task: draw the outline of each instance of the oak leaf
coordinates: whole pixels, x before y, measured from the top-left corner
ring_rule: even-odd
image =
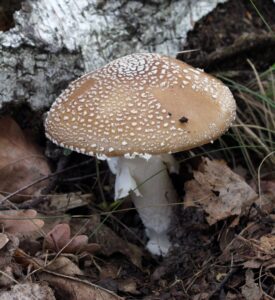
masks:
[[[199,167],[199,171],[194,171],[194,179],[185,183],[185,193],[184,206],[187,207],[193,206],[202,208],[207,215],[206,218],[208,223],[211,225],[221,220],[231,216],[238,216],[243,214],[252,204],[257,198],[256,192],[247,184],[243,178],[232,171],[223,161],[211,160],[207,158],[203,158],[203,160]]]

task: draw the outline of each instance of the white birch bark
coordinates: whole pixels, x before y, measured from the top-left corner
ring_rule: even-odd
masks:
[[[49,105],[57,95],[73,78],[78,77],[81,73],[93,70],[116,58],[135,52],[157,52],[173,56],[181,49],[186,37],[187,31],[191,29],[197,20],[212,10],[218,2],[222,2],[226,0],[177,0],[173,1],[165,0],[160,1],[154,0],[146,1],[120,0],[26,0],[21,10],[15,13],[15,22],[16,26],[7,32],[0,32],[0,109],[3,102],[18,101],[27,101],[33,109],[39,109]]]

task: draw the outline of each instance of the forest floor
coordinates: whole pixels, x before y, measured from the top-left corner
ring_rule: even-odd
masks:
[[[68,153],[45,140],[41,119],[34,133],[27,119],[32,113],[25,107],[24,120],[14,112],[2,111],[7,116],[0,119],[0,189],[2,193],[0,205],[0,222],[2,229],[0,236],[0,299],[21,299],[23,295],[32,299],[123,299],[172,300],[187,299],[202,300],[206,299],[247,300],[275,299],[275,171],[274,149],[275,127],[274,123],[275,91],[275,5],[272,0],[254,1],[256,8],[248,1],[233,0],[218,5],[216,9],[199,21],[188,35],[186,43],[179,51],[178,58],[219,77],[232,89],[238,105],[238,117],[232,129],[214,144],[174,155],[180,163],[180,173],[172,178],[179,195],[179,202],[173,206],[174,216],[170,234],[174,247],[166,258],[154,257],[145,250],[146,238],[143,225],[130,200],[126,199],[118,208],[113,203],[114,178],[104,163],[76,153]],[[0,26],[9,26],[9,16],[0,10],[6,17]],[[38,175],[44,179],[34,183]],[[102,205],[103,200],[107,201],[107,205]]]

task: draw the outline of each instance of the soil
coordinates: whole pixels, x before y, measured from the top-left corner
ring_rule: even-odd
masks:
[[[13,13],[21,8],[21,2],[24,2],[21,0],[1,0],[0,3],[0,31],[6,31],[13,27],[14,27]]]
[[[275,6],[272,0],[261,1],[261,0],[254,1],[254,3],[268,25],[266,25],[252,5],[250,1],[244,1],[232,0],[223,4],[219,4],[214,11],[202,18],[195,26],[193,30],[188,33],[187,40],[182,50],[198,49],[198,51],[182,54],[177,57],[197,67],[204,68],[207,72],[236,71],[240,71],[240,77],[247,71],[251,71],[251,68],[247,62],[247,58],[252,61],[258,71],[264,71],[274,63],[275,59],[274,45],[275,45],[274,35],[270,33],[270,29],[274,29],[275,23]]]
[[[104,264],[119,266],[120,274],[117,278],[108,277],[98,280],[98,270],[89,269],[89,276],[94,277],[96,283],[116,292],[127,299],[164,300],[198,299],[246,299],[241,292],[241,287],[246,283],[246,269],[240,264],[236,264],[232,269],[230,261],[223,253],[224,245],[228,245],[232,238],[252,222],[257,225],[257,230],[247,233],[247,237],[256,238],[255,232],[263,234],[269,234],[272,226],[271,221],[266,215],[262,216],[261,211],[253,210],[254,214],[250,214],[242,217],[237,226],[231,227],[232,217],[211,226],[207,225],[203,211],[195,208],[183,209],[182,205],[174,209],[176,217],[173,222],[171,230],[171,237],[176,247],[166,258],[153,258],[147,254],[142,260],[142,271],[134,265],[123,255],[117,253],[108,258],[106,254],[99,257]],[[219,4],[215,10],[197,22],[194,29],[188,33],[187,41],[179,51],[200,49],[194,52],[178,54],[178,58],[212,73],[223,72],[241,82],[246,82],[254,76],[247,59],[253,63],[258,71],[263,71],[270,67],[275,61],[275,39],[264,22],[248,0],[232,0],[223,4]],[[96,183],[96,177],[80,179],[92,172],[96,172],[94,162],[77,171],[73,171],[60,176],[55,184],[55,191],[61,193],[81,191],[88,192],[90,185]],[[142,248],[141,243],[145,241],[144,230],[142,223],[136,213],[133,211],[128,214],[119,213],[115,216],[128,227],[134,235],[123,227],[117,226],[113,220],[106,222],[120,237],[137,245]],[[271,0],[254,0],[255,4],[270,28],[275,28],[275,3]],[[111,203],[113,193],[112,189],[113,179],[105,165],[100,164],[102,184],[105,188],[105,196]],[[191,175],[186,165],[181,167],[181,174],[173,179],[181,198],[184,194],[183,187],[185,180],[190,179]],[[136,291],[122,292],[118,287],[120,281],[131,278],[137,285]],[[274,274],[270,271],[273,275],[267,278],[261,288],[274,297],[275,293],[274,288]],[[67,166],[87,160],[85,156],[74,153],[65,160]],[[60,157],[60,151],[54,154],[55,149],[51,146],[46,149],[53,159],[53,165]],[[71,214],[90,214],[94,209],[90,207],[83,210],[70,211]],[[101,199],[99,189],[95,188],[93,192],[96,198]],[[260,268],[254,268],[255,276],[260,276]],[[13,25],[11,21],[6,25],[0,25],[6,28]],[[131,203],[126,203],[123,208],[131,208]],[[192,167],[198,163],[194,159]],[[69,181],[73,176],[75,180]]]

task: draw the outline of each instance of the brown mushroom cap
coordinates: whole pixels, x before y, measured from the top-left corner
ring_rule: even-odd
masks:
[[[129,55],[116,60],[97,70],[87,74],[72,83],[68,87],[53,104],[48,114],[45,124],[47,137],[55,143],[67,148],[90,155],[119,156],[129,154],[156,154],[180,151],[190,149],[209,142],[221,135],[231,124],[235,117],[236,105],[230,90],[220,81],[215,78],[176,59],[152,53],[142,53]]]

